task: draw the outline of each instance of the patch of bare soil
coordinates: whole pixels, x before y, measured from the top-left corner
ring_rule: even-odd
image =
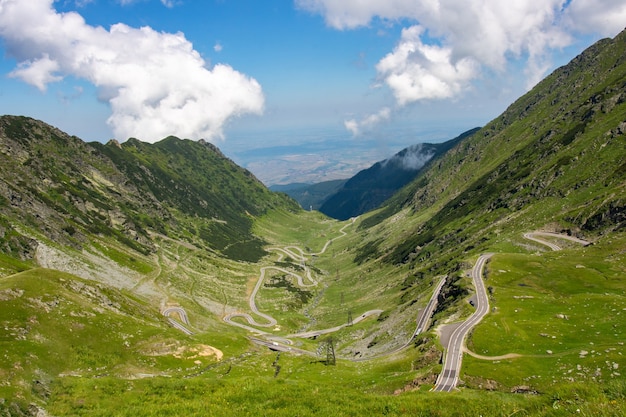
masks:
[[[179,359],[196,359],[214,356],[218,362],[223,358],[223,352],[215,347],[203,344],[198,344],[191,346],[187,346],[176,340],[172,339],[149,343],[140,352],[148,356],[163,356],[170,355]]]
[[[436,383],[437,375],[433,373],[428,373],[417,378],[412,381],[408,384],[401,388],[395,390],[393,395],[398,395],[407,392],[413,391],[419,389],[423,385],[433,385]]]
[[[212,356],[215,356],[218,361],[222,359],[224,353],[218,349],[211,346],[202,344],[199,344],[194,346],[182,346],[177,349],[173,354],[174,357],[181,359],[193,359]]]

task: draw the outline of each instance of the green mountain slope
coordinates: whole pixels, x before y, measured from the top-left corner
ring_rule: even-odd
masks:
[[[384,260],[395,263],[428,258],[437,253],[440,264],[445,252],[450,260],[476,248],[485,247],[484,242],[496,238],[502,228],[520,230],[541,228],[594,235],[622,228],[625,220],[626,146],[624,136],[626,129],[626,32],[611,40],[604,40],[591,47],[567,65],[557,70],[507,109],[503,114],[451,151],[395,196],[386,208],[368,222],[367,227],[406,209],[424,216],[415,230],[411,230],[386,249],[373,244],[362,250],[369,252],[386,253]]]
[[[297,201],[304,210],[318,210],[325,200],[335,193],[344,185],[347,180],[343,179],[341,180],[332,180],[314,184],[307,184],[299,183],[283,185],[275,185],[268,187],[272,190],[278,192],[283,192]]]
[[[291,201],[269,191],[248,171],[241,168],[225,157],[212,144],[169,137],[152,145],[131,139],[120,146],[113,141],[103,146],[97,142],[90,144],[112,159],[118,168],[141,189],[149,191],[149,196],[172,210],[188,217],[203,219],[203,224],[194,230],[193,226],[188,226],[188,231],[202,239],[208,245],[226,255],[241,259],[254,260],[263,254],[261,247],[263,243],[259,238],[250,234],[253,217],[261,215],[270,208],[285,206],[296,210],[296,205]]]
[[[341,220],[345,220],[375,209],[381,205],[401,188],[410,182],[430,165],[434,163],[450,149],[476,132],[479,128],[475,128],[463,133],[455,138],[439,144],[419,144],[404,149],[388,159],[376,163],[369,168],[361,171],[351,178],[336,192],[328,197],[320,207],[320,211],[329,216]]]
[[[5,116],[0,119],[0,169],[3,180],[0,184],[0,210],[7,218],[15,218],[59,244],[80,248],[93,233],[111,236],[134,250],[147,254],[155,249],[148,230],[197,242],[230,257],[253,260],[264,254],[261,240],[251,234],[252,218],[273,207],[297,208],[293,202],[270,192],[247,171],[235,165],[210,144],[186,141],[171,137],[152,145],[132,139],[122,145],[112,142],[106,145],[95,143],[87,144],[39,121],[23,117]],[[32,257],[32,251],[28,247],[28,239],[18,239],[14,230],[12,245],[22,258]]]

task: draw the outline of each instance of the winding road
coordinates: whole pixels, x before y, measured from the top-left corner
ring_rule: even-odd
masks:
[[[590,242],[577,238],[572,236],[559,234],[551,232],[541,232],[537,231],[535,232],[530,232],[523,235],[526,239],[534,241],[541,244],[550,247],[554,251],[559,251],[563,248],[556,244],[540,238],[542,237],[550,237],[568,240],[586,246],[590,244]]]
[[[489,305],[488,298],[482,277],[484,268],[487,261],[494,254],[484,254],[479,257],[472,270],[472,277],[473,283],[476,289],[476,310],[469,318],[453,331],[447,347],[442,371],[439,375],[435,385],[432,390],[439,391],[449,392],[456,388],[458,382],[462,359],[463,352],[465,351],[464,342],[465,338],[471,329],[482,320],[489,310]],[[540,237],[549,237],[563,239],[567,240],[587,246],[590,242],[571,236],[550,232],[543,232],[538,231],[525,233],[524,238],[528,239],[541,244],[547,246],[554,251],[558,251],[562,250],[561,246],[549,241],[543,239]],[[516,354],[510,354],[509,357]]]
[[[194,333],[184,325],[190,325],[189,320],[185,310],[181,307],[176,307],[172,306],[166,308],[162,310],[162,315],[166,317],[171,325],[176,328],[189,335]],[[177,314],[182,322],[182,323],[169,316],[173,313]]]
[[[258,316],[263,318],[266,322],[261,324],[253,318],[249,313],[241,312],[231,313],[222,318],[225,322],[231,325],[243,328],[258,335],[262,335],[270,340],[277,341],[291,345],[292,341],[288,338],[273,336],[268,332],[257,328],[267,328],[277,326],[277,320],[271,316],[260,311],[256,304],[256,296],[263,284],[267,270],[275,270],[286,274],[295,278],[300,287],[312,287],[319,284],[312,276],[310,268],[306,264],[309,256],[317,256],[325,253],[332,242],[337,239],[348,235],[344,230],[355,222],[357,218],[353,218],[350,223],[343,226],[339,231],[341,235],[331,239],[326,242],[321,251],[314,253],[306,253],[300,248],[295,246],[277,247],[271,247],[266,250],[271,251],[276,251],[279,255],[277,262],[282,261],[286,255],[300,263],[304,270],[304,277],[286,269],[274,266],[266,266],[260,268],[260,274],[255,286],[249,297],[248,303],[251,311]],[[344,325],[329,329],[319,330],[290,335],[287,337],[296,337],[305,338],[333,332],[345,327]],[[383,310],[372,310],[362,314],[352,323],[355,323],[375,314],[380,314]],[[235,318],[242,318],[246,320],[248,325],[232,320]]]
[[[494,254],[484,254],[479,257],[471,272],[473,283],[476,289],[476,310],[469,318],[453,331],[447,348],[442,371],[439,375],[435,385],[432,390],[449,392],[456,388],[458,382],[461,366],[465,338],[471,329],[482,320],[489,310],[489,304],[487,294],[482,277],[484,267],[487,261]]]
[[[326,329],[316,330],[293,334],[286,336],[289,337],[306,338],[310,338],[338,331],[339,330],[350,325],[347,323],[342,325]],[[355,318],[352,322],[353,325],[373,315],[377,315],[381,314],[384,310],[377,309],[373,310],[370,310]]]
[[[278,263],[287,256],[300,263],[305,272],[304,277],[284,268],[273,266],[261,266],[259,277],[249,298],[249,305],[252,312],[266,321],[260,324],[248,313],[239,312],[226,315],[223,319],[226,323],[243,328],[265,339],[249,338],[255,343],[274,350],[311,355],[315,353],[292,347],[293,343],[289,338],[309,338],[335,332],[349,325],[345,324],[331,328],[291,334],[284,337],[276,336],[267,331],[259,329],[277,326],[277,319],[258,310],[255,299],[265,280],[266,271],[272,269],[286,274],[296,279],[300,287],[312,287],[319,284],[312,276],[311,269],[305,264],[308,260],[307,256],[315,256],[323,254],[334,240],[346,235],[345,228],[353,224],[356,219],[340,229],[341,236],[328,240],[320,252],[308,254],[296,246],[278,247],[267,248],[278,253]],[[476,289],[475,310],[473,314],[453,331],[446,348],[443,368],[437,379],[432,391],[449,392],[455,389],[458,383],[467,334],[476,326],[489,311],[489,302],[483,279],[484,266],[494,254],[484,254],[479,256],[471,272],[472,280]],[[447,278],[443,277],[436,286],[428,303],[418,316],[415,331],[404,345],[376,357],[394,354],[407,347],[427,326],[436,305],[438,296]],[[531,232],[523,234],[525,238],[549,247],[556,252],[563,249],[558,245],[540,237],[551,237],[565,239],[585,245],[591,243],[575,237],[548,232]],[[190,324],[187,315],[183,307],[167,307],[161,313],[168,318],[171,325],[189,335],[194,333],[185,326]],[[380,314],[384,311],[376,309],[368,311],[355,318],[351,324],[355,324],[371,316]],[[244,318],[248,325],[232,320],[235,318]],[[178,315],[182,323],[169,316],[174,313]],[[358,358],[357,361],[372,359],[372,358]]]
[[[447,276],[443,276],[440,280],[433,292],[430,299],[425,308],[421,310],[416,320],[416,328],[406,343],[398,347],[378,355],[352,359],[353,361],[358,362],[371,360],[392,355],[401,351],[408,347],[421,332],[428,328],[428,325],[437,304],[438,297],[441,290],[446,281]]]
[[[249,313],[239,312],[228,314],[222,319],[228,324],[242,328],[263,337],[270,342],[255,338],[250,339],[257,344],[266,346],[274,350],[289,351],[302,354],[302,350],[279,344],[291,345],[294,343],[288,338],[310,338],[338,331],[349,325],[348,323],[330,328],[290,334],[285,337],[280,337],[259,328],[269,328],[277,325],[277,320],[267,314],[260,312],[255,302],[256,296],[263,284],[267,270],[276,270],[294,277],[302,288],[315,286],[319,283],[312,277],[310,268],[306,264],[309,256],[317,256],[325,253],[332,242],[337,239],[346,235],[345,228],[353,224],[356,218],[340,229],[341,235],[327,241],[321,250],[315,253],[306,253],[297,246],[275,247],[269,247],[268,251],[276,251],[279,255],[277,262],[283,261],[285,255],[300,263],[304,269],[306,280],[300,275],[286,269],[274,266],[261,267],[259,277],[249,299],[250,310],[267,322],[259,323]],[[426,329],[435,308],[440,291],[446,281],[446,277],[442,277],[435,288],[428,303],[418,316],[416,323],[416,328],[407,342],[401,346],[380,356],[387,356],[400,351],[409,346],[416,336]],[[381,314],[384,310],[374,309],[365,312],[354,319],[351,324],[355,324],[372,316]],[[248,324],[244,324],[233,320],[235,318],[244,318]],[[374,357],[356,359],[361,360],[373,359]]]

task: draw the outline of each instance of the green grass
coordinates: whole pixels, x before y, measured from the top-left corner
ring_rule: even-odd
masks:
[[[366,362],[338,361],[337,366],[325,366],[316,358],[282,354],[276,363],[276,354],[250,344],[245,331],[224,324],[207,300],[239,306],[247,312],[246,290],[255,283],[261,266],[275,264],[275,253],[256,264],[241,264],[171,240],[160,240],[159,267],[149,276],[168,293],[168,301],[176,301],[186,308],[197,334],[189,338],[166,325],[154,306],[128,293],[105,288],[99,289],[125,314],[96,312],[97,300],[68,289],[69,281],[90,283],[68,275],[46,270],[32,270],[0,280],[0,290],[23,288],[23,296],[1,302],[0,322],[12,331],[0,345],[5,359],[0,368],[8,385],[0,387],[0,398],[8,399],[2,407],[25,407],[32,401],[43,405],[53,415],[166,415],[171,414],[246,415],[394,415],[398,416],[429,415],[563,415],[579,409],[588,415],[610,415],[624,410],[624,379],[609,374],[624,368],[619,342],[625,340],[623,330],[614,326],[619,317],[600,313],[609,307],[617,315],[624,295],[622,248],[625,240],[615,237],[611,241],[584,248],[574,246],[563,251],[529,253],[521,237],[501,239],[502,246],[520,252],[496,255],[488,266],[488,285],[493,287],[493,311],[474,332],[469,347],[484,355],[516,352],[526,356],[492,362],[465,356],[463,377],[468,387],[454,394],[431,394],[432,376],[439,371],[437,342],[429,332],[424,335],[426,343],[387,358]],[[348,308],[355,316],[371,308],[382,308],[387,312],[380,321],[376,317],[334,333],[339,355],[348,355],[375,341],[374,350],[413,330],[418,307],[426,304],[434,276],[418,274],[406,266],[395,267],[370,261],[358,265],[352,256],[354,244],[364,237],[352,224],[346,229],[348,235],[336,240],[326,254],[314,258],[315,277],[320,280],[321,296],[309,313],[316,318],[315,329],[346,323]],[[298,289],[262,288],[258,299],[261,310],[276,316],[284,334],[305,324],[303,309],[312,305],[312,299],[302,303],[301,308],[280,309],[281,304],[294,302]],[[276,246],[282,238],[297,246],[300,231],[281,230],[278,224],[296,224],[298,216],[270,214],[263,225],[273,231]],[[189,352],[178,359],[171,354],[178,346],[213,345],[225,353],[221,364],[205,357],[199,365]],[[337,236],[342,224],[311,216],[302,222],[316,231],[318,248],[328,239]],[[527,384],[541,393],[533,396],[506,393],[511,387]],[[29,299],[40,299],[43,304],[61,300],[60,304],[44,316]],[[489,380],[496,381],[498,393],[478,389]],[[320,341],[302,340],[299,347],[314,351]],[[25,325],[35,315],[36,319],[23,340],[17,340]],[[589,303],[589,314],[572,309],[572,303]],[[78,311],[93,311],[95,316],[76,316]],[[603,379],[592,379],[600,367]],[[169,353],[160,355],[148,354],[161,349]],[[157,376],[134,380],[140,374]],[[289,268],[300,273],[298,262]],[[555,318],[557,314],[567,315],[568,320]],[[595,319],[594,329],[584,325]],[[281,366],[277,377],[274,362]],[[102,344],[103,330],[109,337]],[[580,358],[583,348],[590,353]]]
[[[6,276],[10,275],[30,269],[33,267],[32,263],[30,262],[21,261],[3,253],[0,253],[0,276]]]
[[[570,415],[578,410],[581,416],[615,416],[624,410],[624,385],[611,385],[603,389],[596,386],[572,385],[561,387],[546,395],[526,395],[470,390],[448,394],[427,392],[428,386],[391,395],[390,387],[381,390],[381,386],[399,386],[392,382],[396,375],[414,374],[408,362],[399,366],[392,364],[356,364],[341,362],[336,366],[328,366],[302,358],[267,353],[246,358],[211,370],[201,376],[188,379],[155,378],[138,380],[62,378],[54,386],[48,409],[53,415],[109,415],[132,416],[173,415],[249,416],[265,415],[280,416],[364,416],[478,416],[544,415],[549,416]],[[282,366],[277,376],[275,368],[276,363]]]
[[[128,268],[142,274],[148,274],[154,271],[154,266],[149,262],[144,260],[142,255],[138,253],[131,253],[128,249],[117,247],[118,245],[107,242],[108,243],[94,241],[92,243],[93,247],[99,251],[108,258],[114,261],[121,266]]]
[[[290,211],[282,210],[270,210],[264,215],[256,219],[253,231],[264,238],[271,244],[275,244],[283,246],[287,246],[292,244],[300,246],[305,252],[314,253],[319,252],[327,241],[335,237],[340,236],[339,229],[347,223],[339,223],[328,218],[319,212],[303,211],[295,213]]]
[[[624,381],[626,331],[623,324],[626,313],[626,282],[623,277],[624,263],[617,250],[625,243],[623,239],[599,243],[593,246],[531,255],[525,254],[495,255],[490,264],[487,284],[494,289],[491,301],[492,311],[474,331],[468,347],[480,355],[495,356],[511,353],[521,354],[522,358],[488,361],[467,357],[465,373],[474,378],[495,380],[503,386],[528,385],[540,391],[547,391],[564,384],[575,383],[589,383],[596,385]]]
[[[5,382],[0,387],[0,397],[31,399],[43,399],[33,389],[41,384],[49,391],[51,382],[64,374],[79,375],[86,378],[110,375],[123,378],[138,374],[180,374],[181,370],[198,367],[194,359],[183,357],[176,359],[171,353],[159,355],[148,354],[151,346],[163,346],[174,335],[176,345],[198,345],[198,341],[187,340],[166,324],[156,311],[129,295],[70,275],[43,269],[33,269],[0,280],[1,303],[0,320],[4,330],[0,337],[0,372]],[[202,363],[206,364],[212,358],[202,358]]]
[[[398,387],[398,375],[406,376],[414,373],[409,361],[400,365],[339,362],[337,366],[327,366],[309,359],[267,353],[245,358],[211,370],[199,377],[187,379],[171,379],[157,378],[129,381],[107,378],[96,379],[64,378],[55,384],[49,411],[55,415],[138,415],[167,415],[172,414],[226,416],[276,415],[281,416],[317,416],[321,415],[344,416],[406,416],[427,415],[444,416],[481,415],[509,415],[519,410],[533,413],[551,406],[550,399],[470,391],[448,395],[432,393],[424,390],[410,391],[397,395],[389,395],[393,386]],[[276,377],[274,363],[278,363],[282,368]]]

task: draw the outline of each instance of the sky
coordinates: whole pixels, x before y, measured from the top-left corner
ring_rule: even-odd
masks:
[[[331,132],[351,141],[385,140],[391,136],[406,136],[406,132],[457,132],[485,124],[554,69],[566,63],[599,38],[614,36],[626,27],[626,0],[168,0],[0,0],[0,114],[19,114],[38,118],[87,141],[125,140],[132,136],[151,143],[170,135],[197,140],[202,138],[233,152],[263,147],[277,147],[322,140],[323,133],[313,138],[309,132]]]

